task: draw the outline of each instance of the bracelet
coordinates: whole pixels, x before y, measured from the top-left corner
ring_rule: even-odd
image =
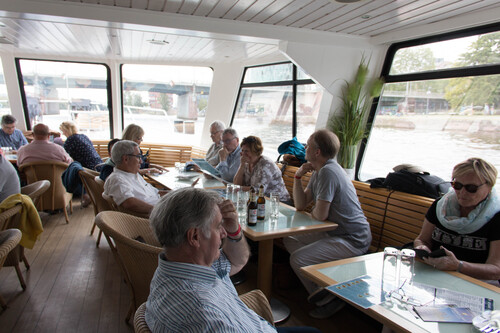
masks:
[[[233,242],[237,242],[241,241],[243,237],[243,233],[240,233],[240,236],[237,238],[226,237],[229,241]]]
[[[241,226],[242,225],[238,224],[238,228],[236,232],[234,233],[230,233],[226,231],[228,237],[234,237],[240,234],[241,230]]]
[[[463,261],[459,261],[459,264],[456,270],[458,272],[460,272],[462,268],[463,264]]]
[[[299,179],[299,181],[302,177],[303,176],[299,176],[295,175],[294,177],[295,179]]]

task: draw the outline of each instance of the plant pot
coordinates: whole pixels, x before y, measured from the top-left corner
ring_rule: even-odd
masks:
[[[341,146],[337,159],[338,163],[345,169],[354,169],[357,155],[357,145],[350,145],[346,146]]]
[[[354,180],[355,174],[355,168],[352,168],[348,169],[344,169],[344,170],[349,178],[350,180]]]

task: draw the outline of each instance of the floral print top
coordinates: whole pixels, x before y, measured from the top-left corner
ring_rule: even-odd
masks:
[[[95,166],[103,162],[99,155],[96,151],[90,139],[86,135],[82,134],[73,134],[67,138],[64,144],[64,148],[68,154],[72,157],[73,160],[78,162],[84,167],[95,171]]]
[[[262,184],[264,188],[264,196],[269,197],[271,192],[278,192],[280,195],[280,201],[289,201],[290,197],[283,180],[281,172],[277,165],[269,158],[265,156],[261,156],[259,160],[254,167],[251,174],[247,163],[244,168],[243,186],[253,186],[257,192],[259,190],[259,186]]]

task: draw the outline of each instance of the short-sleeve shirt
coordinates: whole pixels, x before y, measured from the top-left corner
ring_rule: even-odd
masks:
[[[0,154],[0,202],[1,202],[11,195],[20,193],[20,181],[17,172],[11,162],[10,162],[2,156]]]
[[[500,213],[498,213],[482,227],[473,233],[467,234],[460,234],[443,226],[437,218],[436,208],[439,198],[430,207],[426,215],[426,219],[435,226],[432,235],[432,246],[431,250],[435,250],[442,246],[454,253],[457,259],[475,263],[485,263],[488,257],[491,242],[500,239]]]
[[[371,242],[371,233],[369,225],[363,212],[354,187],[351,180],[347,176],[345,172],[335,160],[331,159],[318,171],[313,173],[307,188],[312,191],[314,201],[321,200],[330,202],[330,206],[327,220],[338,224],[338,228],[328,233],[333,236],[339,236],[351,241],[361,247],[368,249]]]
[[[28,141],[20,130],[16,128],[12,134],[10,135],[6,133],[1,129],[0,130],[0,146],[3,147],[10,147],[15,150],[18,150],[21,146],[29,144],[28,143]]]
[[[280,196],[280,201],[289,201],[290,197],[283,180],[281,172],[277,165],[269,158],[265,156],[261,156],[261,157],[254,167],[251,174],[248,165],[245,165],[243,183],[244,186],[251,186],[258,189],[261,184],[264,188],[264,195],[269,197],[271,192],[277,192]]]
[[[152,332],[190,332],[194,333],[203,332],[250,332],[276,332],[275,328],[249,308],[241,301],[229,277],[231,265],[225,254],[221,250],[221,255],[210,267],[178,262],[168,261],[163,253],[159,255],[159,264],[150,285],[150,294],[146,304],[145,321]]]
[[[160,198],[159,191],[150,184],[146,182],[142,176],[137,173],[133,174],[133,173],[126,172],[115,167],[113,172],[106,180],[104,187],[104,194],[111,196],[117,205],[121,205],[126,200],[130,198],[136,198],[154,206]]]
[[[25,163],[32,162],[50,160],[54,160],[63,162],[69,164],[73,161],[64,148],[59,145],[52,143],[47,140],[33,140],[30,144],[23,146],[18,150],[17,157],[17,164],[21,165]]]
[[[82,134],[73,134],[67,138],[64,144],[64,148],[73,159],[73,160],[78,162],[84,167],[93,170],[95,170],[96,165],[102,163],[102,160],[97,152],[94,147],[90,139],[86,135]]]

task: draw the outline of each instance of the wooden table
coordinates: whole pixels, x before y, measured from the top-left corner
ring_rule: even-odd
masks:
[[[13,164],[17,164],[17,154],[12,154],[8,153],[3,156],[7,159],[7,160]]]
[[[173,190],[176,189],[191,186],[194,181],[199,179],[197,183],[195,184],[194,188],[215,189],[224,189],[225,187],[224,183],[214,178],[208,178],[202,173],[193,171],[185,172],[179,172],[174,168],[166,168],[170,172],[165,172],[161,174],[146,174],[147,177],[153,180],[166,188]]]
[[[266,200],[266,219],[262,222],[257,222],[256,226],[247,226],[246,223],[242,223],[242,228],[246,237],[254,241],[259,242],[258,269],[257,284],[259,289],[261,289],[268,299],[270,299],[272,286],[272,269],[273,247],[273,239],[289,236],[314,232],[329,231],[336,229],[338,224],[330,222],[323,222],[313,219],[309,213],[296,211],[293,207],[283,204],[280,207],[280,214],[278,219],[273,221],[269,217],[270,208],[269,205],[269,200]]]
[[[310,266],[301,268],[306,277],[318,284],[325,287],[366,275],[381,278],[383,263],[383,252],[372,254]],[[365,309],[347,300],[346,301],[383,324],[398,332],[448,332],[452,333],[473,332],[472,324],[425,322],[419,318],[417,318],[397,302],[391,304],[387,302]],[[457,272],[448,272],[440,271],[422,262],[415,261],[415,281],[436,287],[494,299],[494,309],[500,309],[500,288]]]

